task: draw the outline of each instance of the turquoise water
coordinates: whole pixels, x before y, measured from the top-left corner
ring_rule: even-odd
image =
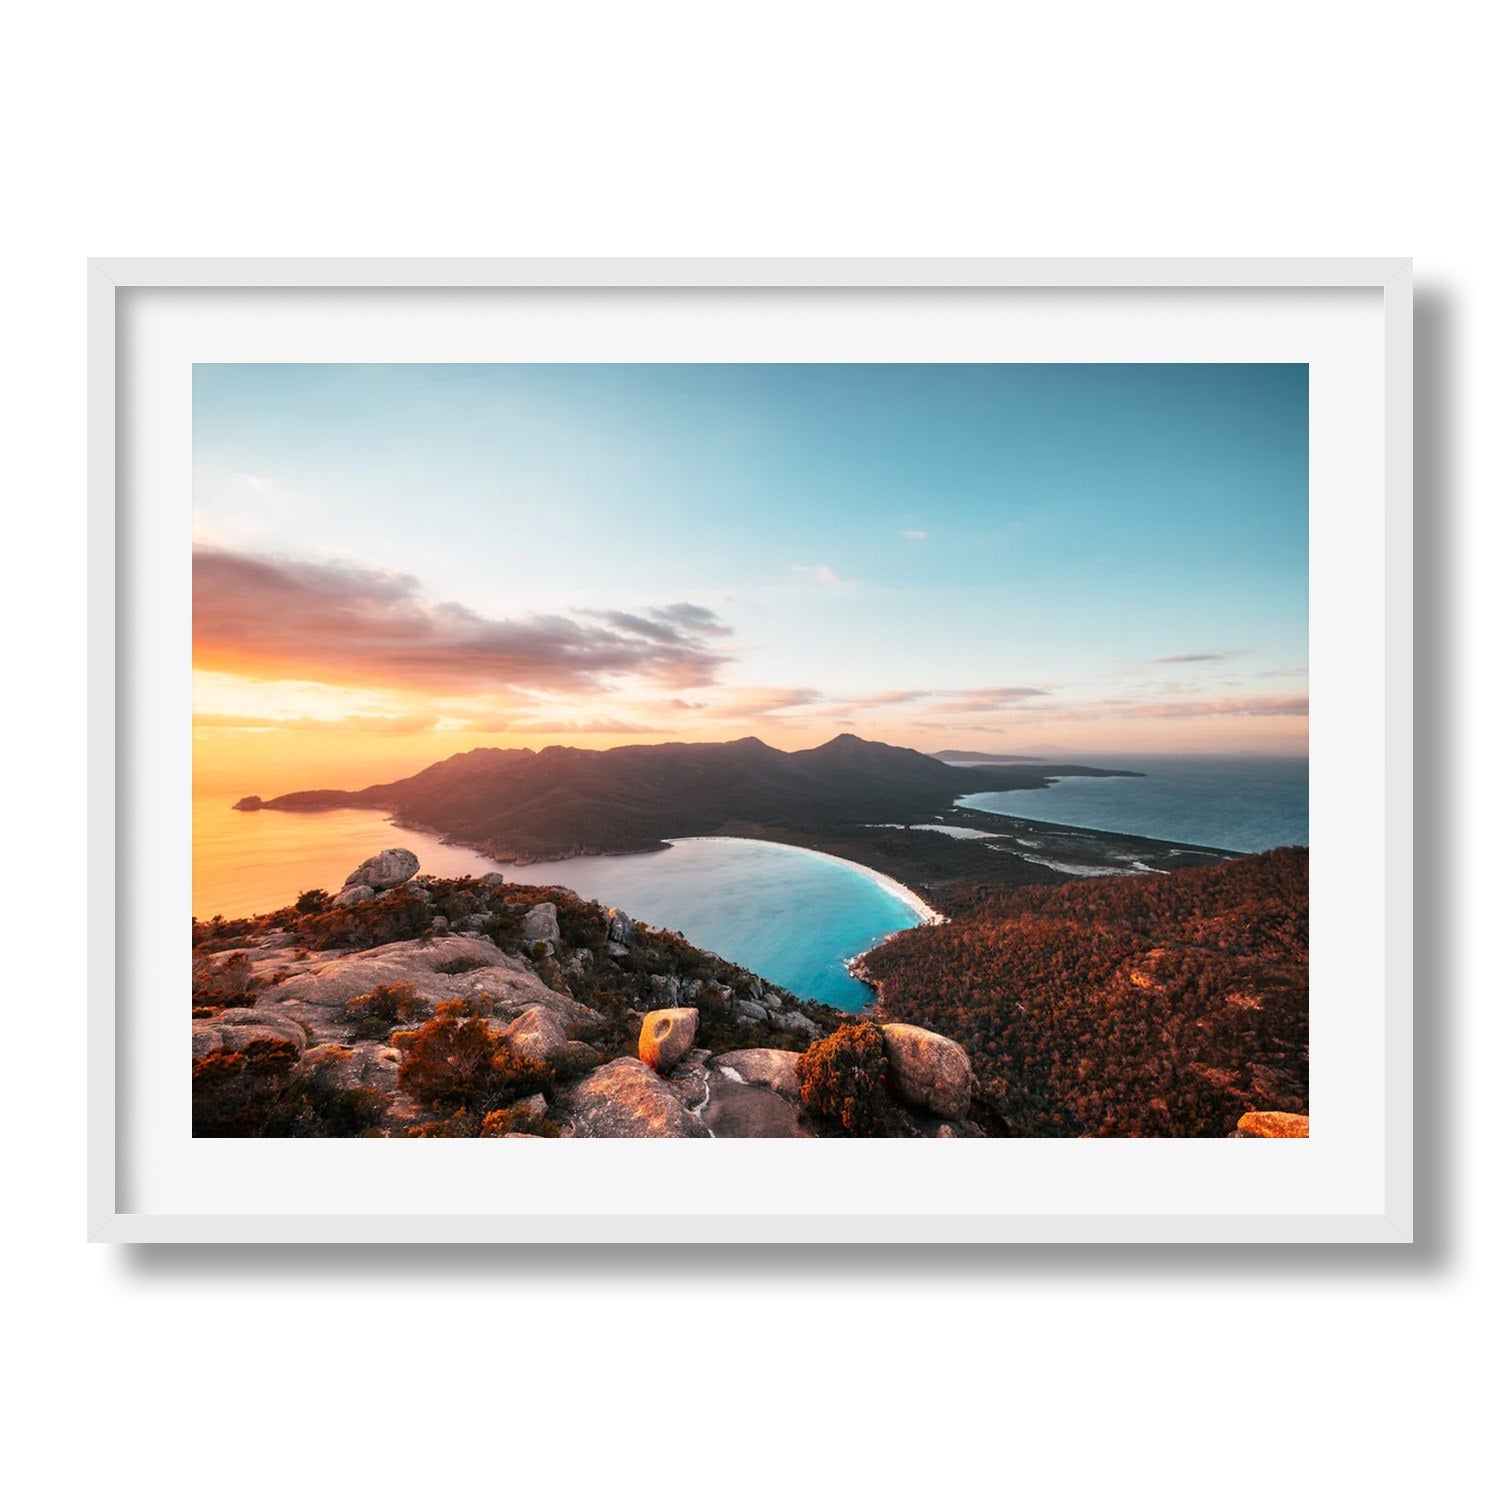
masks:
[[[845,964],[892,933],[918,924],[918,913],[871,872],[793,847],[745,839],[681,839],[662,852],[636,855],[585,857],[525,867],[506,874],[517,881],[562,884],[593,900],[620,907],[639,920],[680,931],[691,942],[753,970],[799,996],[854,1012],[871,1002],[873,992],[848,974]]]
[[[1262,755],[1214,756],[1161,756],[1113,755],[1095,760],[1098,765],[1145,773],[1142,778],[1062,778],[1045,789],[972,794],[959,799],[961,805],[1049,822],[1253,853],[1284,845],[1308,843],[1308,763],[1306,758]]]
[[[664,851],[646,854],[582,858],[518,867],[504,865],[422,833],[396,828],[383,813],[359,810],[296,814],[271,811],[235,812],[221,799],[205,799],[194,806],[194,913],[239,916],[279,909],[308,888],[339,889],[348,873],[369,855],[392,845],[412,849],[426,873],[448,877],[499,870],[513,883],[568,886],[586,898],[621,908],[637,919],[681,932],[689,941],[758,973],[796,994],[854,1012],[870,1002],[873,992],[848,975],[845,963],[897,930],[917,925],[918,914],[875,873],[789,846],[735,839],[683,839]]]

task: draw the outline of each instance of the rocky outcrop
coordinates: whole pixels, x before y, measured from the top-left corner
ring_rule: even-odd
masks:
[[[302,1055],[303,1070],[315,1070],[340,1088],[373,1088],[386,1092],[394,1092],[401,1054],[394,1048],[382,1042],[365,1041],[350,1045],[326,1044],[308,1048]]]
[[[643,1019],[637,1052],[641,1061],[659,1073],[668,1073],[691,1048],[698,1029],[699,1012],[696,1008],[683,1007],[650,1011]]]
[[[254,1042],[290,1043],[299,1055],[303,1052],[308,1040],[307,1030],[294,1019],[267,1015],[250,1008],[237,1008],[224,1011],[214,1018],[195,1019],[192,1024],[192,1055],[198,1060],[215,1051],[225,1050],[242,1052]]]
[[[569,1039],[553,1011],[536,1006],[523,1012],[503,1033],[503,1040],[511,1051],[534,1061],[552,1065],[562,1058],[569,1048]]]
[[[367,902],[358,921],[330,920],[324,910],[194,926],[194,1062],[218,1053],[230,1055],[195,1072],[195,1117],[210,1135],[256,1128],[256,1110],[281,1133],[293,1118],[313,1134],[463,1136],[770,1137],[817,1135],[822,1127],[801,1107],[795,1052],[743,1045],[764,1038],[767,1023],[817,1037],[835,1018],[821,1007],[791,999],[726,960],[663,943],[619,910],[606,911],[553,888],[505,885],[503,879],[442,879],[418,873],[401,850],[387,850],[360,865],[336,900],[341,907]],[[500,1112],[490,1110],[482,1069],[491,1049],[550,1066],[542,1093]],[[715,1047],[740,1047],[716,1059],[702,1044],[706,1035]],[[379,932],[417,935],[378,942]]]
[[[754,1048],[724,1053],[714,1059],[715,1067],[743,1083],[767,1087],[793,1103],[800,1101],[800,1087],[796,1073],[796,1063],[800,1053],[768,1048]]]
[[[1231,1138],[1309,1138],[1309,1117],[1304,1114],[1276,1111],[1251,1111],[1240,1116]]]
[[[418,997],[431,1003],[455,999],[473,1000],[484,1014],[510,1020],[535,1005],[553,1014],[562,1026],[599,1019],[596,1011],[549,987],[525,960],[505,953],[484,937],[451,935],[399,942],[342,955],[313,954],[299,959],[282,950],[253,954],[252,974],[265,982],[247,1016],[285,1015],[310,1024],[323,1040],[341,1040],[345,1002],[383,985],[410,984]]]
[[[391,848],[369,858],[345,879],[344,888],[364,886],[378,892],[397,887],[416,875],[420,862],[415,854],[403,848]]]
[[[962,1120],[967,1117],[972,1097],[973,1074],[967,1053],[958,1043],[931,1031],[904,1023],[890,1023],[881,1027],[894,1093],[903,1101],[949,1119]]]
[[[709,1129],[688,1109],[674,1091],[646,1063],[629,1058],[617,1060],[593,1071],[559,1099],[556,1114],[563,1136],[579,1138],[707,1138]]]
[[[555,945],[561,942],[557,908],[554,902],[538,902],[530,908],[523,922],[523,938],[528,943],[542,942]]]

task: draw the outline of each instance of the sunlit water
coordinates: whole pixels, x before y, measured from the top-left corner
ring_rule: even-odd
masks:
[[[846,963],[892,933],[918,924],[918,911],[891,884],[869,871],[788,846],[738,839],[687,839],[650,854],[579,858],[514,868],[419,833],[395,828],[381,813],[353,810],[300,814],[259,811],[245,814],[207,801],[194,804],[194,908],[196,915],[243,915],[285,907],[303,890],[318,887],[335,892],[360,861],[385,846],[411,848],[427,873],[450,876],[500,869],[516,883],[565,885],[586,898],[622,908],[640,921],[680,931],[689,941],[757,972],[797,995],[853,1011],[869,1003],[872,993],[847,973]]]
[[[1061,824],[1249,852],[1308,842],[1308,763],[1305,757],[1259,756],[1161,756],[1111,755],[1097,760],[1101,766],[1143,772],[1145,776],[1112,778],[1066,777],[1043,789],[971,794],[959,799],[961,805]]]

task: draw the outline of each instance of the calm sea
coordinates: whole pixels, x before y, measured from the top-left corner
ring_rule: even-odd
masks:
[[[1116,755],[1096,759],[1097,765],[1145,773],[1143,777],[1107,778],[1065,777],[1044,789],[972,794],[959,799],[962,805],[1055,823],[1249,852],[1308,842],[1308,762],[1306,757],[1247,755],[1225,756],[1160,756]]]
[[[918,913],[877,875],[786,845],[732,839],[688,839],[651,854],[580,858],[521,867],[501,866],[471,851],[444,845],[432,836],[396,829],[382,814],[352,809],[320,813],[236,812],[219,802],[203,799],[194,807],[194,912],[200,916],[239,916],[281,908],[309,887],[338,890],[348,873],[372,852],[395,845],[412,849],[427,873],[452,876],[498,869],[518,883],[563,885],[655,926],[679,930],[692,942],[759,973],[795,994],[854,1012],[870,1002],[871,992],[847,973],[846,962],[894,932],[917,924]]]

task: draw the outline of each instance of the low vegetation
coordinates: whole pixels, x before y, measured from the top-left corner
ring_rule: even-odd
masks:
[[[402,1054],[398,1079],[400,1088],[422,1105],[445,1112],[462,1110],[481,1117],[527,1096],[550,1090],[556,1078],[552,1067],[515,1054],[504,1046],[497,1031],[466,1000],[439,1003],[434,1018],[415,1031],[396,1032],[390,1040]]]
[[[1246,1110],[1308,1111],[1308,855],[1299,847],[1165,875],[1083,880],[1050,887],[970,888],[948,924],[904,931],[866,957],[864,972],[880,985],[882,1014],[931,1028],[960,1042],[968,1052],[980,1085],[976,1114],[993,1133],[1050,1136],[1227,1136]]]
[[[878,1136],[890,1133],[895,1113],[888,1083],[888,1066],[880,1027],[863,1020],[843,1025],[828,1038],[813,1042],[797,1061],[796,1068],[802,1102],[811,1113],[839,1133],[855,1136]]]
[[[221,1049],[194,1063],[192,1085],[194,1135],[208,1137],[343,1137],[378,1134],[389,1100],[377,1090],[340,1086],[335,1061],[299,1065],[297,1049],[290,1043],[257,1039],[240,1051]]]
[[[346,1016],[351,1024],[351,1040],[388,1040],[396,1026],[427,1018],[432,1012],[432,1007],[418,996],[412,983],[380,985],[368,993],[351,999],[345,1005]]]

